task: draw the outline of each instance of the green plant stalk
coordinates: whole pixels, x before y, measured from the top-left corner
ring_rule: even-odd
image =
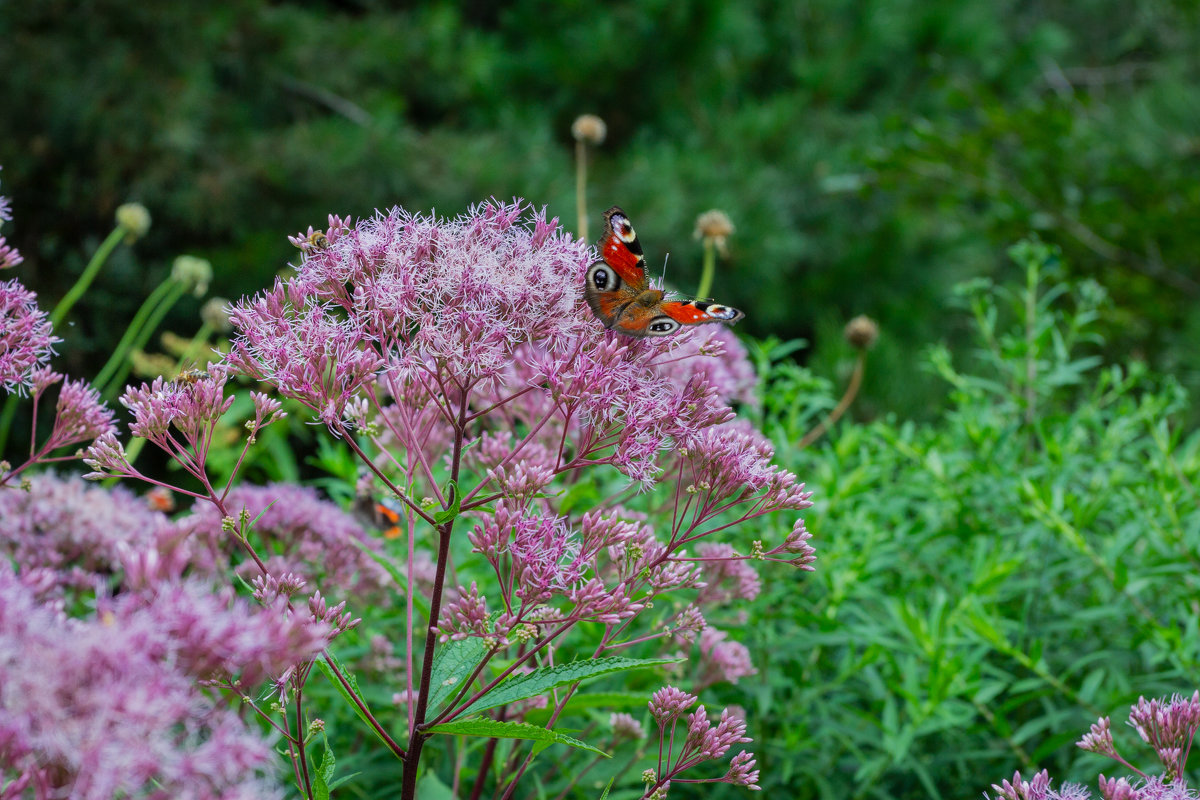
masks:
[[[53,326],[57,328],[60,322],[78,300],[86,291],[112,252],[128,232],[123,226],[118,225],[97,249],[77,281],[58,303],[52,311],[49,318]],[[0,453],[5,449],[17,407],[18,394],[10,394],[4,404],[3,410],[0,414]],[[32,424],[36,427],[36,419]]]
[[[51,322],[56,328],[73,306],[85,293],[112,252],[124,237],[128,235],[128,231],[124,226],[118,225],[109,235],[99,247],[76,282],[57,304],[51,313],[50,318]]]
[[[702,274],[700,283],[696,294],[697,298],[703,299],[707,299],[712,286],[715,270],[716,253],[713,241],[709,238],[705,236],[704,243],[704,254]]]
[[[579,235],[581,240],[587,241],[588,237],[587,226],[586,191],[587,174],[586,163],[587,151],[586,144],[581,140],[577,140],[576,145],[576,197]]]
[[[138,310],[113,352],[93,381],[93,385],[99,388],[103,388],[107,385],[126,358],[134,341],[144,326],[151,312],[168,292],[175,279],[168,278],[159,284]]]
[[[131,350],[140,350],[144,348],[166,314],[187,291],[187,287],[183,282],[171,280],[170,285],[170,290],[159,304],[151,311],[145,325],[136,334]],[[123,386],[131,368],[131,363],[127,357],[119,365],[115,376],[103,391],[102,396],[106,399],[111,399],[119,389]]]

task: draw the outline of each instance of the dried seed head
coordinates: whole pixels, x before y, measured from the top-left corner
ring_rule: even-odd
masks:
[[[735,231],[735,227],[726,213],[717,209],[713,209],[700,214],[697,218],[695,224],[694,237],[715,245],[722,256],[727,256],[726,240]]]
[[[605,140],[607,131],[605,122],[598,116],[591,114],[583,114],[575,119],[572,125],[572,134],[576,140],[595,146],[601,144]]]
[[[851,320],[844,329],[844,335],[849,344],[859,351],[870,349],[875,343],[879,334],[879,328],[877,323],[865,315],[860,315]]]

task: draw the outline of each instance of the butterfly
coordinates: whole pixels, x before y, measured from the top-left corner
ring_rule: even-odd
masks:
[[[354,515],[362,523],[381,530],[385,538],[389,539],[398,538],[404,534],[400,526],[400,522],[402,507],[397,499],[393,497],[385,497],[378,501],[368,496],[356,498],[353,508]]]
[[[614,206],[604,213],[605,229],[598,245],[602,260],[594,262],[587,270],[584,291],[586,302],[607,328],[632,337],[665,336],[674,333],[683,326],[715,322],[735,323],[745,316],[742,312],[731,307],[701,300],[667,301],[662,290],[651,288],[645,272],[645,260],[642,248],[629,218],[621,208]]]

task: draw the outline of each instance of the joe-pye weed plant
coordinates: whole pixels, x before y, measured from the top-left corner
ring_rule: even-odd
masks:
[[[255,549],[254,519],[229,501],[236,479],[215,483],[205,466],[214,427],[231,402],[229,379],[256,379],[276,394],[256,393],[246,446],[280,415],[279,397],[297,402],[361,460],[360,493],[383,492],[399,503],[401,537],[386,564],[403,599],[400,666],[389,676],[397,694],[395,708],[372,707],[332,648],[277,675],[273,707],[235,680],[219,683],[256,709],[282,735],[303,795],[325,797],[335,764],[327,744],[319,767],[308,747],[321,735],[320,710],[305,702],[314,666],[326,674],[397,763],[400,797],[416,797],[419,776],[465,795],[528,796],[544,783],[530,766],[553,743],[604,755],[599,747],[555,730],[586,680],[613,673],[666,666],[692,690],[751,673],[747,649],[705,621],[706,610],[758,592],[754,561],[774,561],[810,570],[814,554],[799,516],[783,540],[736,550],[727,542],[731,530],[778,511],[800,511],[810,505],[809,494],[790,472],[772,465],[772,445],[728,406],[748,393],[746,355],[731,333],[709,328],[671,338],[636,340],[605,331],[581,302],[581,281],[594,252],[524,204],[491,201],[450,222],[395,209],[355,224],[331,216],[327,230],[294,237],[304,254],[294,273],[230,310],[236,332],[229,355],[198,378],[131,387],[120,400],[135,418],[129,429],[172,455],[193,482],[171,488],[217,507],[225,528],[258,567],[253,593],[261,603],[293,614],[302,602],[336,634],[357,625],[350,612],[325,606],[336,585],[312,594],[294,574],[274,574]],[[703,765],[748,741],[746,720],[729,709],[711,715],[695,694],[669,684],[654,693],[647,706],[653,725],[645,763],[619,773],[623,786],[643,784],[634,794],[662,799],[674,783],[717,781],[757,788],[754,756],[738,750],[727,766]],[[127,461],[120,441],[110,433],[88,451],[93,475],[148,479]],[[613,730],[636,738],[642,723],[622,713],[612,719]],[[699,669],[677,664],[696,645],[706,656]],[[554,779],[557,792],[570,792],[570,761]]]

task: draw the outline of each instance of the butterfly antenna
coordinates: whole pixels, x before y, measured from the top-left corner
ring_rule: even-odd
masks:
[[[665,287],[665,279],[667,267],[667,264],[669,260],[669,251],[664,258],[664,263],[662,273],[662,280]]]

